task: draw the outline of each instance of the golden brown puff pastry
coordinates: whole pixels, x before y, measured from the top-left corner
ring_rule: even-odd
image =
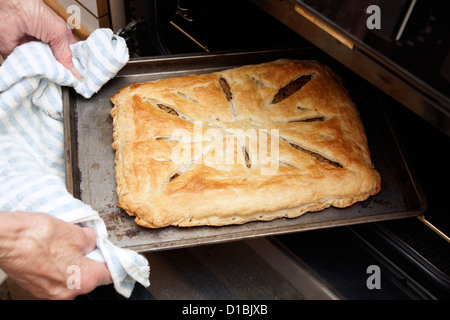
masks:
[[[121,89],[112,99],[114,106],[111,112],[113,120],[118,205],[135,218],[136,223],[145,227],[219,225],[240,224],[256,220],[270,220],[283,217],[297,217],[308,211],[318,211],[330,206],[345,207],[379,192],[381,180],[371,161],[366,135],[357,109],[337,76],[327,67],[315,61],[283,60],[253,65],[207,74],[185,76],[132,85]]]

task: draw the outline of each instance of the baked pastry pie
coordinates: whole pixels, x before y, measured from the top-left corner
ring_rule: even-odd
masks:
[[[118,205],[135,218],[136,223],[144,227],[157,228],[168,226],[187,226],[240,224],[256,220],[270,220],[283,217],[293,218],[309,211],[318,211],[330,206],[345,207],[380,192],[381,178],[371,161],[366,135],[358,111],[338,77],[327,67],[315,61],[283,60],[248,66],[207,74],[183,76],[136,84],[122,88],[112,99],[114,106],[111,112],[114,127],[115,171],[117,185]]]

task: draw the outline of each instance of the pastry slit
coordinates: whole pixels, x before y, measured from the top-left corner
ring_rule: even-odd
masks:
[[[313,157],[321,163],[324,163],[329,164],[336,168],[343,168],[343,166],[339,163],[335,161],[329,159],[315,152],[309,150],[298,145],[288,142],[289,145],[295,149],[296,149],[305,153]]]
[[[245,160],[246,167],[250,169],[251,168],[251,164],[249,154],[247,148],[248,147],[243,147],[244,158]]]
[[[251,79],[257,86],[273,88],[273,86],[268,83],[264,82],[261,80],[255,77],[251,77]]]
[[[280,102],[297,92],[301,90],[312,78],[311,74],[307,75],[303,75],[296,79],[280,89],[279,90],[276,94],[273,99],[272,104],[275,104]]]
[[[164,111],[172,115],[174,115],[178,117],[179,116],[178,112],[174,110],[174,109],[163,104],[157,104],[158,108],[159,108]]]
[[[283,123],[294,123],[301,122],[305,123],[312,122],[322,122],[326,120],[328,120],[323,116],[319,116],[315,117],[302,119],[297,119],[286,121],[278,121],[276,122]]]
[[[181,92],[177,92],[178,95],[185,99],[197,104],[198,104],[200,103],[196,100],[185,94]]]
[[[187,121],[192,122],[192,120],[188,117],[177,110],[173,107],[163,103],[162,102],[147,98],[144,97],[143,100],[147,101],[154,105],[155,105],[161,110],[171,115],[176,116],[182,119]]]
[[[189,163],[188,163],[183,167],[181,168],[176,172],[171,175],[161,187],[165,187],[164,186],[178,178],[181,174],[185,172],[190,168],[200,159],[211,150],[212,146],[210,145],[210,146],[205,148],[200,154],[196,155],[191,159]]]
[[[301,120],[295,120],[289,122],[322,122],[326,120],[324,116],[321,116],[317,117],[309,118]]]
[[[220,78],[219,81],[220,86],[226,97],[227,101],[229,101],[229,102],[233,99],[233,95],[232,94],[231,89],[228,83],[225,78]]]
[[[228,102],[230,110],[233,116],[236,117],[237,115],[237,113],[235,105],[233,99],[233,95],[230,86],[225,78],[221,77],[220,79],[219,77],[219,84]]]
[[[172,182],[177,179],[177,178],[181,176],[182,172],[183,173],[185,172],[182,170],[180,170],[176,172],[171,175],[161,187],[161,188]]]
[[[196,142],[196,140],[189,137],[185,137],[167,136],[156,136],[152,138],[157,141],[174,142],[191,143]]]
[[[153,138],[155,139],[153,140],[162,141],[176,141],[173,137],[165,136],[157,136]]]
[[[181,175],[181,174],[182,173],[178,172],[176,173],[169,178],[169,183],[171,182]]]
[[[293,168],[298,169],[300,170],[301,169],[297,166],[293,164],[287,162],[281,161],[280,160],[280,165],[283,165],[288,166]]]

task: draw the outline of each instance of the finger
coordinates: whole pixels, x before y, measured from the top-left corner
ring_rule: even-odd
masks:
[[[80,82],[82,78],[78,71],[75,67],[72,60],[72,52],[70,49],[70,44],[68,38],[64,38],[57,41],[51,42],[49,44],[54,55],[57,61],[58,61],[76,77]]]
[[[57,60],[65,67],[69,70],[71,70],[74,66],[72,60],[72,53],[70,49],[69,43],[66,38],[65,40],[60,40],[52,42],[49,43],[49,44],[56,59]]]
[[[81,75],[75,67],[74,67],[70,69],[69,69],[73,75],[77,78],[77,80],[81,82],[83,80]]]
[[[113,282],[112,278],[106,263],[98,262],[84,257],[83,265],[84,263],[83,270],[81,277],[81,289],[84,293],[88,293],[98,286],[105,285],[109,284]]]
[[[83,227],[82,229],[85,234],[86,238],[86,240],[84,244],[84,248],[82,250],[83,255],[85,255],[93,251],[96,247],[97,234],[95,230],[92,228],[87,227]]]
[[[68,38],[69,44],[73,44],[77,42],[77,41],[74,36],[72,32],[68,26]]]
[[[70,52],[70,61],[68,65],[67,66],[65,65],[66,68],[70,70],[75,77],[80,81],[82,81],[82,77],[78,71],[73,64],[72,59],[72,55]],[[66,34],[67,42],[69,46],[69,51],[70,49],[70,45],[75,44],[77,41],[74,37],[70,28],[68,27],[67,26]]]

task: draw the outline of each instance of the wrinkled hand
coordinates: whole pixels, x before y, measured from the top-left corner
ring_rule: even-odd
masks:
[[[104,285],[112,282],[110,274],[106,264],[86,258],[86,254],[94,250],[96,246],[96,232],[90,228],[84,228],[70,224],[46,214],[40,213],[12,212],[0,212],[0,268],[20,286],[38,298],[49,299],[72,299],[79,295],[88,293],[100,285]]]
[[[56,59],[79,79],[81,78],[72,61],[72,54],[69,46],[76,41],[64,20],[60,17],[40,0],[0,0],[0,53],[4,59],[13,51],[15,47],[31,40],[40,40],[45,43],[49,44]]]

